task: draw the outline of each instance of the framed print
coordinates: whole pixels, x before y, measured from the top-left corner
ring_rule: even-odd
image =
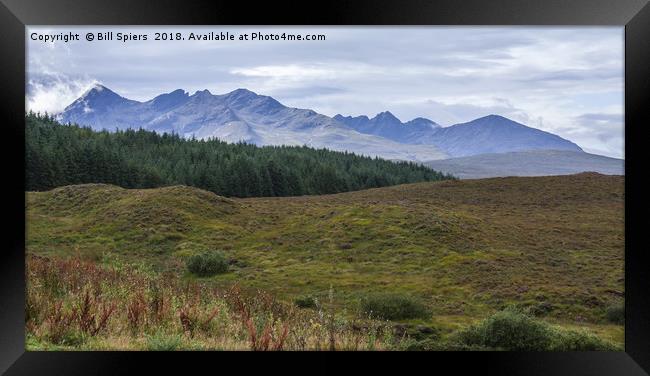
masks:
[[[6,135],[8,240],[2,264],[1,369],[9,374],[120,374],[166,368],[171,360],[184,367],[223,363],[240,356],[348,356],[359,370],[384,364],[373,356],[387,354],[386,361],[409,366],[443,363],[463,373],[476,365],[492,374],[644,375],[650,369],[647,260],[643,233],[647,204],[643,178],[646,105],[648,101],[648,30],[650,10],[645,1],[544,3],[531,1],[478,2],[368,1],[313,4],[246,4],[197,2],[55,2],[2,0],[2,104]],[[264,359],[268,362],[291,364],[289,359]],[[237,363],[264,367],[264,362]]]

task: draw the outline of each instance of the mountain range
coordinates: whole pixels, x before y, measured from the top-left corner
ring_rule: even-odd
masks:
[[[199,139],[216,138],[229,142],[245,142],[260,145],[303,145],[390,159],[424,162],[453,158],[455,167],[479,161],[461,159],[467,157],[506,153],[507,158],[519,157],[515,152],[554,150],[572,153],[554,154],[553,158],[566,158],[565,163],[571,164],[571,156],[578,156],[582,167],[598,172],[611,171],[615,167],[602,169],[603,159],[588,163],[593,155],[584,152],[578,145],[557,135],[527,126],[502,116],[490,115],[464,123],[445,127],[431,120],[419,117],[404,123],[387,110],[371,118],[367,116],[345,116],[340,114],[330,117],[311,110],[288,107],[269,96],[260,95],[246,89],[238,89],[225,94],[215,95],[206,90],[190,94],[180,89],[157,96],[150,100],[142,102],[125,98],[104,86],[96,85],[58,114],[58,120],[88,126],[96,130],[109,129],[141,128],[158,132],[177,133],[184,137],[195,137]],[[538,174],[552,171],[546,157],[539,170],[528,164]],[[535,166],[535,157],[526,159]]]
[[[61,113],[59,120],[89,126],[96,130],[109,129],[142,128],[159,132],[177,133],[185,137],[216,138],[229,142],[245,142],[260,145],[306,145],[311,147],[353,152],[360,154],[388,159],[411,160],[419,161],[440,159],[448,156],[437,148],[429,145],[406,145],[383,137],[358,132],[335,120],[312,110],[287,107],[271,97],[259,95],[245,89],[238,89],[224,95],[213,95],[207,89],[190,95],[182,90],[176,90],[144,102],[133,101],[122,97],[104,86],[97,85],[76,100]]]
[[[560,150],[583,151],[579,146],[556,135],[526,126],[501,116],[493,115],[482,117],[466,123],[458,124],[448,127],[443,127],[429,119],[419,118],[403,123],[389,112],[383,112],[371,119],[365,116],[351,117],[336,115],[335,119],[362,133],[377,135],[402,143],[419,145],[423,144],[435,146],[451,157],[460,157],[488,153],[496,153],[529,150]]]

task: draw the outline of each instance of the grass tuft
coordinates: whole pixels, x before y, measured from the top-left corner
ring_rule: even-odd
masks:
[[[427,318],[429,313],[425,305],[414,298],[406,295],[390,294],[381,294],[379,295],[374,295],[362,298],[361,305],[362,312],[369,316],[387,320],[398,320],[420,318]]]

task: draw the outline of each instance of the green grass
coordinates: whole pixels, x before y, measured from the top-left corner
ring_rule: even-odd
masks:
[[[215,286],[227,287],[236,284],[246,288],[264,289],[289,302],[306,295],[325,301],[330,285],[337,293],[336,309],[357,312],[364,297],[379,293],[405,294],[421,301],[430,312],[429,323],[438,323],[444,331],[466,326],[510,305],[517,305],[541,319],[565,327],[588,328],[622,345],[622,326],[607,321],[607,308],[622,303],[624,240],[623,233],[624,177],[590,174],[567,176],[524,178],[504,178],[412,184],[332,195],[277,198],[227,199],[198,189],[180,186],[143,190],[128,190],[106,185],[67,186],[46,192],[27,193],[27,241],[30,254],[57,256],[76,255],[105,262],[139,263],[152,270],[194,279],[184,268],[187,258],[206,250],[219,249],[232,261],[228,273],[200,279]]]

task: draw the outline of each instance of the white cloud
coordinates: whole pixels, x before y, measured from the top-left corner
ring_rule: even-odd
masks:
[[[297,80],[321,78],[330,78],[337,73],[334,70],[321,68],[314,66],[303,66],[295,64],[288,65],[260,66],[249,68],[236,68],[231,70],[231,73],[236,74],[253,77],[286,78]]]
[[[28,81],[28,93],[26,97],[26,110],[29,111],[54,114],[60,112],[95,84],[100,83],[96,79],[88,78],[82,78],[72,79],[63,74],[45,74],[40,76],[40,80],[33,79]]]

